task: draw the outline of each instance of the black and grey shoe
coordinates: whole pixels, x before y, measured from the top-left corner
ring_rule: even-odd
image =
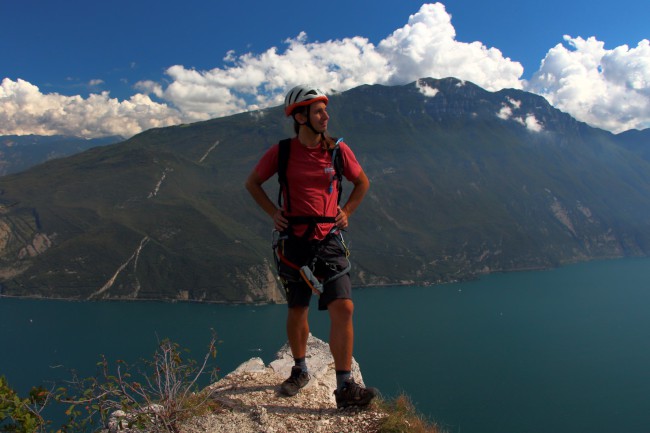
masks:
[[[303,371],[299,366],[294,366],[292,368],[290,377],[283,382],[280,387],[280,393],[286,396],[293,396],[297,394],[301,388],[307,385],[310,379],[309,374]]]
[[[377,389],[372,387],[366,388],[362,387],[352,380],[348,380],[341,390],[335,390],[334,393],[338,409],[345,408],[352,406],[363,407],[368,405],[379,393]]]

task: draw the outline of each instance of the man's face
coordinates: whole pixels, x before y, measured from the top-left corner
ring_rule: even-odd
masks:
[[[310,117],[310,121],[315,130],[321,133],[326,131],[328,124],[329,116],[327,112],[327,106],[325,102],[321,101],[318,101],[312,104],[311,104],[309,112]]]

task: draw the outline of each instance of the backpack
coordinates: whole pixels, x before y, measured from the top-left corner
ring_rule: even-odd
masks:
[[[289,158],[291,138],[280,140],[279,144],[278,167],[278,180],[279,184],[278,201],[278,206],[282,209],[282,199],[283,191],[286,191],[286,206],[285,211],[290,212],[291,208],[290,198],[288,184],[286,174]],[[337,204],[340,203],[342,194],[343,160],[339,147],[339,143],[344,139],[341,138],[335,139],[335,146],[331,149],[327,149],[331,156],[333,168],[335,172],[329,187],[329,193],[332,193],[333,183],[337,179],[338,192],[337,190]]]

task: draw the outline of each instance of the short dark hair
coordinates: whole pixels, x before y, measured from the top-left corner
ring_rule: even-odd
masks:
[[[293,124],[295,134],[298,135],[301,124],[295,119],[296,114],[301,114],[308,117],[310,109],[310,105],[305,105],[307,106],[301,106],[297,107],[292,111],[291,115],[294,121],[294,126]]]

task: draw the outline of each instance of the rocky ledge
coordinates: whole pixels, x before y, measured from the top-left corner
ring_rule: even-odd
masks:
[[[308,342],[307,361],[312,378],[308,385],[295,397],[284,397],[278,393],[279,384],[289,376],[293,361],[288,344],[280,349],[275,360],[267,366],[260,358],[253,358],[242,364],[234,371],[208,387],[214,400],[223,408],[206,416],[193,419],[183,427],[183,433],[264,433],[317,432],[321,433],[348,432],[370,433],[378,431],[379,424],[385,416],[374,404],[364,410],[354,409],[337,410],[333,392],[336,385],[333,359],[330,353],[328,344],[311,335]],[[353,376],[358,383],[364,383],[358,363],[353,359]]]

